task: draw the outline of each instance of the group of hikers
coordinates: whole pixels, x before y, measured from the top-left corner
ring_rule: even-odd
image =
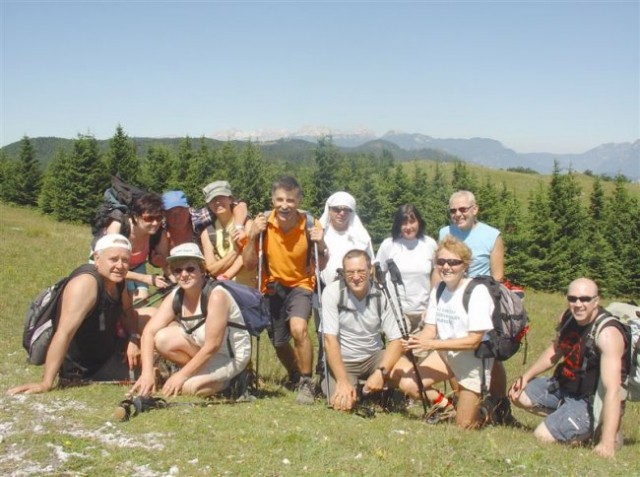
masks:
[[[567,288],[568,307],[558,320],[557,337],[527,371],[509,386],[502,361],[478,357],[475,352],[493,328],[494,302],[485,286],[474,286],[465,301],[464,293],[473,277],[488,275],[503,282],[505,248],[499,230],[477,220],[479,208],[471,191],[457,191],[450,198],[448,206],[450,224],[440,230],[438,242],[425,234],[425,223],[419,210],[412,204],[401,204],[394,213],[390,237],[384,240],[375,254],[369,234],[357,214],[355,198],[343,190],[330,196],[319,220],[299,208],[304,193],[294,177],[284,175],[271,185],[272,210],[249,217],[246,203],[235,199],[227,181],[216,181],[203,188],[207,209],[192,209],[182,191],[144,194],[134,202],[131,213],[106,224],[92,246],[92,261],[73,270],[62,294],[41,381],[11,388],[9,394],[45,392],[64,380],[135,380],[130,392],[145,396],[161,391],[165,397],[184,395],[208,396],[221,392],[251,371],[251,337],[245,325],[241,305],[226,288],[211,283],[230,280],[258,289],[267,300],[271,323],[267,331],[277,357],[287,372],[287,385],[295,387],[297,404],[313,404],[319,388],[335,410],[352,411],[360,400],[388,389],[398,389],[414,402],[423,401],[428,422],[452,420],[461,428],[478,428],[489,402],[493,424],[519,426],[511,412],[511,404],[546,417],[534,431],[542,442],[569,442],[589,440],[594,434],[594,419],[599,422],[595,452],[610,457],[620,445],[621,385],[626,371],[623,356],[629,344],[614,320],[596,338],[597,353],[585,353],[590,328],[601,310],[596,282],[577,277]],[[315,309],[319,348],[317,354],[319,383],[313,378],[314,346],[308,329]],[[601,420],[592,412],[591,403],[601,377],[605,391]],[[148,306],[151,287],[168,291],[158,306]],[[169,362],[171,373],[160,382],[158,360]],[[164,275],[149,274],[146,262],[163,269]],[[453,392],[447,395],[433,386],[449,382]],[[210,214],[210,224],[200,228],[201,214]],[[541,376],[555,366],[552,377]]]

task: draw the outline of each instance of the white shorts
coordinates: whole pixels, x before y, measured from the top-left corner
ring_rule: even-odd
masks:
[[[460,386],[475,393],[480,394],[482,386],[481,374],[483,364],[481,359],[476,357],[473,350],[465,351],[439,351],[440,358],[449,366]],[[490,383],[491,371],[494,359],[492,358],[484,358],[485,374],[485,384],[487,389],[489,389]]]

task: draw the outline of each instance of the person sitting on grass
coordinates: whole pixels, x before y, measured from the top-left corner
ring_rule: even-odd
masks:
[[[619,320],[612,320],[602,324],[597,334],[593,329],[595,321],[604,311],[599,305],[598,287],[594,281],[586,278],[579,278],[570,284],[567,295],[568,309],[560,316],[556,337],[529,369],[512,384],[509,395],[514,405],[545,418],[535,429],[534,434],[540,442],[581,442],[593,437],[599,442],[593,450],[602,457],[613,457],[623,441],[620,429],[624,399],[622,385],[628,371],[627,354],[628,345]],[[604,385],[601,415],[593,404],[598,390],[599,380]],[[554,367],[553,377],[536,377]],[[602,425],[594,425],[596,418]]]
[[[208,280],[205,271],[203,254],[195,243],[186,243],[171,249],[168,259],[173,275],[178,279],[179,289],[170,293],[164,300],[145,328],[141,339],[141,353],[142,369],[140,377],[130,391],[147,397],[156,391],[156,378],[154,366],[154,351],[159,352],[160,356],[178,365],[180,369],[169,377],[162,387],[162,394],[167,397],[183,394],[208,396],[226,389],[230,384],[231,380],[245,370],[251,356],[251,340],[247,330],[232,326],[233,323],[244,328],[244,321],[239,307],[229,292],[222,287],[212,287],[212,281]]]
[[[462,428],[477,428],[481,401],[482,373],[488,387],[490,380],[490,372],[493,359],[488,357],[483,365],[482,359],[476,357],[474,352],[486,338],[486,332],[493,330],[492,315],[495,306],[486,286],[476,286],[471,294],[467,313],[463,304],[463,294],[471,279],[465,277],[472,257],[470,249],[461,241],[448,235],[438,245],[435,262],[439,275],[445,286],[440,299],[436,298],[437,288],[432,289],[425,321],[425,326],[419,335],[412,335],[403,344],[407,350],[431,352],[418,366],[420,376],[433,406],[428,416],[428,422],[436,422],[455,417],[456,425]],[[391,373],[392,380],[398,384],[400,389],[414,399],[420,398],[412,363],[403,356]],[[457,409],[438,391],[432,388],[433,384],[455,378],[459,386]]]
[[[131,245],[127,238],[118,234],[109,234],[100,238],[94,246],[93,257],[94,263],[81,265],[72,272],[60,298],[59,311],[54,319],[54,333],[46,355],[42,380],[36,383],[30,383],[9,389],[8,394],[47,392],[53,388],[58,374],[61,381],[75,381],[80,380],[99,381],[126,380],[129,376],[129,371],[139,365],[139,335],[138,322],[142,323],[133,307],[125,286],[125,277],[129,269]],[[118,336],[118,321],[128,334],[128,344]],[[126,344],[126,360],[124,354]]]
[[[324,290],[322,296],[322,333],[329,370],[328,381],[323,380],[321,387],[325,395],[330,394],[330,402],[334,409],[347,411],[353,408],[358,398],[357,393],[358,379],[366,380],[362,393],[373,393],[382,391],[391,370],[402,354],[401,333],[395,320],[391,307],[381,292],[373,287],[371,259],[367,251],[355,249],[347,252],[342,261],[344,280],[333,281]],[[383,348],[381,333],[387,338],[386,349]]]

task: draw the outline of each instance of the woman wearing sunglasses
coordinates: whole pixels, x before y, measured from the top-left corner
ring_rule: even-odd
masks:
[[[417,330],[428,304],[431,287],[431,276],[433,265],[433,258],[437,245],[435,240],[425,234],[425,223],[418,209],[412,204],[405,204],[398,208],[393,216],[392,236],[384,240],[380,246],[376,258],[382,270],[386,272],[389,267],[389,261],[393,260],[401,275],[402,283],[397,285],[397,289],[403,313],[411,331]]]
[[[178,365],[180,369],[169,377],[162,387],[162,394],[167,397],[183,394],[208,396],[226,389],[232,379],[245,369],[250,358],[251,344],[249,332],[232,325],[245,326],[240,309],[228,291],[221,287],[213,287],[206,277],[204,257],[195,243],[184,243],[172,249],[167,259],[173,274],[176,278],[179,288],[168,295],[144,329],[141,340],[141,355],[142,369],[140,377],[131,390],[145,396],[152,394],[156,389],[154,366],[154,349],[164,358]]]
[[[132,250],[130,258],[130,268],[126,277],[127,288],[133,300],[140,300],[149,297],[149,286],[154,286],[158,288],[163,288],[169,285],[168,281],[161,277],[146,273],[146,265],[150,252],[150,238],[161,228],[163,217],[163,203],[160,195],[152,192],[141,195],[132,205],[132,212],[130,216],[124,216],[126,224],[114,219],[105,229],[105,234],[124,234],[132,244]]]
[[[476,285],[471,294],[467,314],[462,298],[470,279],[465,276],[471,261],[471,251],[463,242],[449,235],[439,243],[435,261],[438,273],[445,286],[440,299],[436,298],[437,288],[432,290],[425,322],[425,327],[419,335],[412,335],[403,344],[407,350],[430,352],[419,366],[420,375],[427,390],[436,383],[455,378],[459,384],[458,403],[455,412],[451,403],[438,391],[430,389],[428,396],[432,401],[432,415],[444,413],[451,418],[455,415],[456,426],[463,428],[473,428],[477,426],[481,399],[482,371],[486,369],[485,376],[486,384],[490,381],[491,359],[486,360],[484,369],[481,359],[475,357],[474,352],[485,338],[485,333],[493,328],[491,316],[495,307],[486,287]],[[392,377],[403,391],[415,399],[420,399],[412,365],[407,358],[403,357],[392,372]]]

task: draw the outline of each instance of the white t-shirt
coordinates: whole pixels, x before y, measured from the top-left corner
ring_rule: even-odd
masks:
[[[345,309],[339,310],[338,306],[340,301],[340,281],[334,281],[325,288],[322,294],[322,317],[321,330],[324,334],[337,336],[340,347],[343,362],[362,362],[382,348],[381,332],[383,331],[388,341],[401,338],[401,334],[391,308],[379,290],[371,290],[368,297],[360,301],[346,289]],[[378,315],[378,299],[380,302],[381,316]]]
[[[327,245],[329,256],[326,266],[321,272],[321,276],[322,280],[325,284],[329,284],[335,280],[337,268],[342,268],[342,261],[346,253],[353,249],[363,250],[367,252],[372,260],[373,258],[373,249],[370,241],[361,240],[348,230],[342,231],[336,231],[332,226],[325,229],[324,241]]]
[[[443,340],[467,337],[470,331],[489,331],[493,329],[492,316],[494,309],[494,303],[486,287],[481,285],[476,285],[471,294],[469,302],[469,314],[465,310],[463,304],[463,294],[471,279],[464,279],[463,283],[453,292],[445,288],[437,304],[436,297],[437,288],[432,291],[425,323],[436,325],[438,338]]]
[[[427,308],[431,286],[431,274],[433,266],[433,259],[437,246],[436,241],[427,235],[420,239],[407,240],[402,237],[394,240],[390,237],[384,240],[380,246],[376,258],[376,262],[380,263],[381,269],[387,271],[387,260],[393,259],[401,274],[404,285],[398,287],[403,313],[421,313]]]

